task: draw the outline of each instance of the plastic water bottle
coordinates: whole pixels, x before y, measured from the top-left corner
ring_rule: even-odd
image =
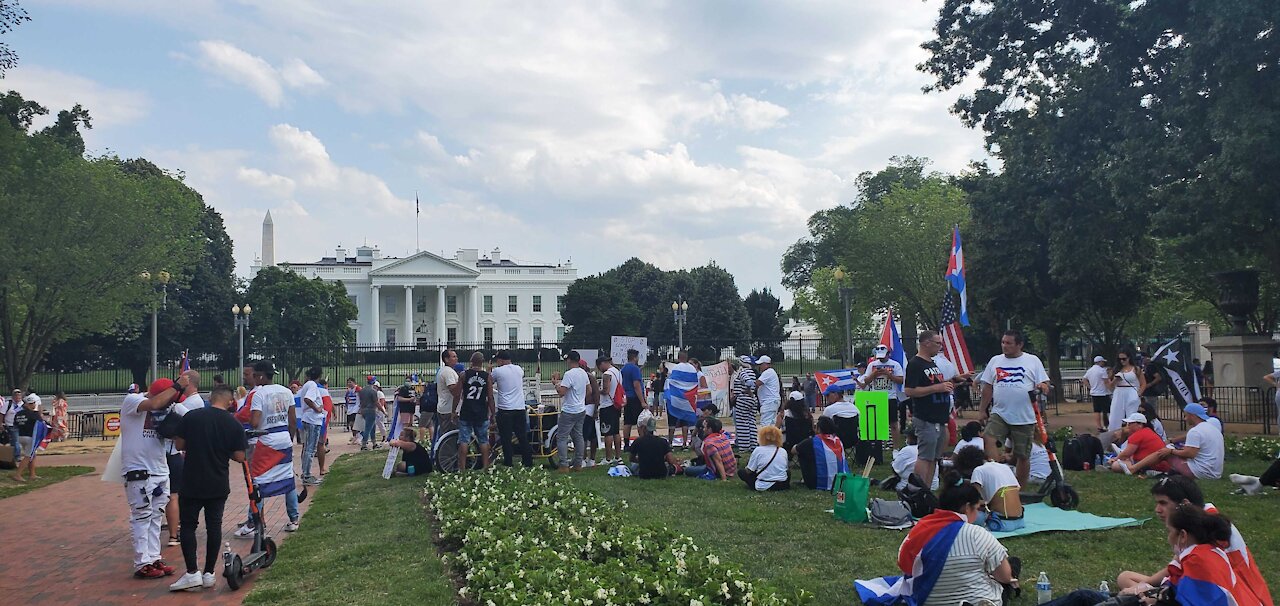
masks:
[[[1111,594],[1108,582],[1104,580],[1100,584],[1098,590],[1100,593]]]
[[[1049,602],[1052,598],[1051,584],[1047,572],[1041,571],[1036,583],[1037,600],[1037,604],[1043,604]]]

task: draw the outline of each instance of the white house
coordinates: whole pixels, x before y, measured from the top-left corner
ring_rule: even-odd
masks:
[[[359,311],[354,325],[357,343],[434,346],[440,343],[512,347],[516,344],[562,341],[565,329],[559,313],[568,287],[578,276],[571,264],[542,264],[520,263],[504,257],[499,248],[482,257],[477,249],[459,249],[451,259],[425,251],[403,258],[384,258],[376,247],[357,246],[352,257],[341,247],[331,256],[309,263],[282,262],[278,264],[307,277],[342,282]],[[269,243],[264,235],[263,258],[274,258],[274,251],[264,250]],[[250,268],[253,275],[263,266],[261,262]],[[264,234],[270,229],[264,220]]]

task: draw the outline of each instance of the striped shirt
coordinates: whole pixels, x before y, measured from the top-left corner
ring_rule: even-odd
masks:
[[[737,461],[727,436],[722,431],[708,435],[702,442],[702,454],[707,460],[708,468],[714,469],[712,458],[718,458],[722,463],[726,476],[730,478],[735,477],[737,473]]]
[[[941,573],[924,606],[953,606],[964,601],[976,603],[982,600],[989,600],[997,604],[1001,602],[1003,586],[990,575],[1007,557],[1007,550],[987,529],[973,524],[964,524],[951,547]]]
[[[733,392],[735,400],[735,406],[740,406],[747,405],[752,411],[758,404],[754,387],[757,379],[755,371],[749,367],[745,367],[738,372],[733,383]]]

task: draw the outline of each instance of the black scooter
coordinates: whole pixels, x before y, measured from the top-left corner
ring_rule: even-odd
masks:
[[[1026,505],[1043,502],[1046,495],[1054,507],[1065,510],[1074,510],[1079,504],[1079,495],[1066,481],[1054,449],[1049,440],[1047,431],[1041,412],[1044,408],[1046,397],[1037,390],[1033,402],[1037,423],[1037,430],[1040,440],[1045,446],[1050,463],[1050,474],[1040,485],[1039,489],[1034,492],[1020,492],[1019,497],[1022,504]]]
[[[266,536],[265,523],[260,507],[261,497],[251,478],[248,460],[242,462],[243,473],[248,493],[250,509],[250,520],[254,526],[253,544],[250,553],[243,558],[231,550],[229,541],[224,546],[224,575],[231,590],[238,590],[243,584],[245,576],[261,568],[268,568],[274,563],[277,553],[277,546],[271,538]],[[266,431],[246,431],[247,438],[266,436]]]

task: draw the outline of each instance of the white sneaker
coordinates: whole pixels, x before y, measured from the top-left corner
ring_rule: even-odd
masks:
[[[1133,473],[1128,464],[1122,462],[1118,462],[1118,464],[1125,474],[1126,475],[1132,475]]]
[[[287,532],[294,532],[298,530],[299,526],[299,521],[292,521],[284,524],[283,530]]]
[[[1117,444],[1113,443],[1111,446],[1111,450],[1118,456],[1122,453],[1122,448]]]
[[[193,573],[185,573],[175,582],[169,586],[169,591],[183,591],[202,587],[203,583],[202,576],[198,571]]]
[[[1257,495],[1262,493],[1264,488],[1257,477],[1239,474],[1231,474],[1230,479],[1233,483],[1241,487],[1244,494],[1249,495]]]
[[[244,525],[235,531],[234,536],[237,538],[251,538],[256,530],[252,526]]]
[[[215,587],[216,583],[216,576],[212,573],[206,573],[208,572],[202,574],[202,584],[204,588],[211,588]]]
[[[583,465],[581,465],[585,468],[594,467],[597,463],[593,460],[588,459],[583,461]]]

